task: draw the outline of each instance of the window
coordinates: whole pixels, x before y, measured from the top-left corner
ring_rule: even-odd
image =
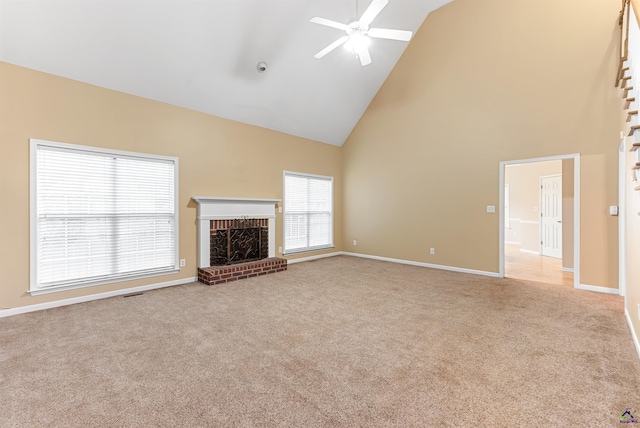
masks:
[[[31,293],[35,294],[176,272],[177,268],[177,159],[173,158],[99,149],[37,140],[31,140]]]
[[[284,172],[284,254],[321,249],[333,247],[333,178],[289,172]]]

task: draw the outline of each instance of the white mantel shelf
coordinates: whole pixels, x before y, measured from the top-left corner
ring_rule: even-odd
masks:
[[[198,267],[203,268],[210,267],[210,220],[224,220],[244,218],[269,219],[269,257],[275,257],[276,211],[276,205],[282,200],[276,199],[238,198],[195,196],[191,198],[198,204],[197,214],[198,234]]]
[[[191,198],[198,203],[198,220],[203,219],[207,220],[224,219],[231,219],[244,217],[259,218],[268,218],[275,217],[275,205],[282,201],[278,199],[233,198],[209,197],[196,196]]]
[[[220,197],[211,197],[199,196],[195,196],[191,198],[199,203],[204,202],[232,202],[230,203],[237,202],[247,202],[270,203],[276,204],[282,201],[279,199],[271,199],[249,198],[242,198]]]

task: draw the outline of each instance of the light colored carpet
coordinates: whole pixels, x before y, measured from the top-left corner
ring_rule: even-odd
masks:
[[[628,408],[640,412],[640,362],[623,314],[622,298],[547,284],[490,278],[342,256],[291,265],[286,272],[210,287],[196,283],[152,291],[136,297],[118,297],[0,319],[0,427],[62,426],[66,427],[145,426],[225,427],[458,426],[620,426],[620,413]]]

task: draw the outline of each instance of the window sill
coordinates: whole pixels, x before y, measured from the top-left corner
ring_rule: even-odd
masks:
[[[65,285],[46,287],[47,288],[32,289],[27,292],[32,296],[47,294],[83,288],[90,288],[96,286],[115,283],[147,278],[173,274],[181,272],[179,268],[170,269],[159,271],[142,273],[120,277],[108,278],[101,280]]]
[[[335,249],[335,246],[331,245],[330,246],[316,247],[307,249],[295,250],[286,251],[282,253],[285,256],[300,254],[318,251]]]

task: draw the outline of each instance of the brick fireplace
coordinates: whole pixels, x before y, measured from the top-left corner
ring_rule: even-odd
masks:
[[[225,198],[207,197],[192,197],[198,205],[197,223],[198,227],[198,280],[208,285],[214,285],[286,270],[288,262],[284,259],[275,257],[275,206],[281,200],[265,199]]]

